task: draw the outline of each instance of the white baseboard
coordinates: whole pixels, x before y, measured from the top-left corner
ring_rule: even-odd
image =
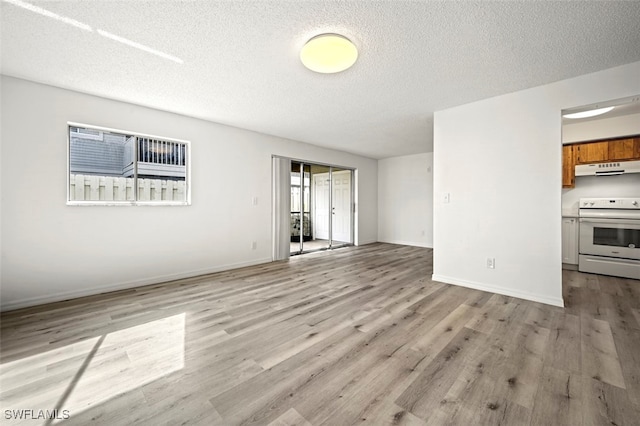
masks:
[[[355,245],[357,246],[361,246],[369,244],[372,244],[378,242],[377,240],[360,240],[362,241],[357,241],[359,242]]]
[[[379,242],[393,244],[412,246],[419,247],[429,248],[433,248],[433,245],[428,243],[411,241],[399,240],[379,240]]]
[[[273,260],[269,257],[255,260],[230,264],[171,274],[146,278],[119,283],[110,284],[105,286],[86,288],[58,293],[16,300],[7,302],[3,301],[0,307],[0,312],[4,312],[38,305],[105,293],[161,283],[181,279],[188,278],[229,270],[271,262]]]
[[[512,289],[488,284],[464,280],[456,278],[433,274],[431,280],[465,287],[488,292],[495,293],[508,296],[555,306],[564,307],[564,302],[562,298],[555,298],[537,294]]]

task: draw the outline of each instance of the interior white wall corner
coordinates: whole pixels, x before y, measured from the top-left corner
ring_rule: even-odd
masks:
[[[389,158],[378,160],[378,237],[381,242],[427,247],[433,247],[433,152]]]

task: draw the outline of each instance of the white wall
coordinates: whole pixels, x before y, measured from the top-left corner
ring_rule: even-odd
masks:
[[[420,154],[383,159],[378,161],[378,235],[379,241],[391,243],[428,247],[433,247],[433,153]]]
[[[563,215],[578,215],[579,198],[602,198],[629,197],[640,198],[640,173],[615,176],[577,176],[575,188],[565,189],[562,190],[562,207]]]
[[[640,114],[631,114],[628,115],[603,119],[563,125],[562,130],[562,137],[563,143],[570,143],[602,139],[628,136],[640,134]]]
[[[278,155],[357,168],[357,209],[359,217],[356,229],[356,242],[360,244],[377,241],[377,161],[349,154],[191,118],[3,76],[2,81],[2,143],[2,309],[9,309],[51,301],[270,261],[271,255],[271,155]],[[192,141],[192,205],[187,207],[66,207],[66,161],[67,121],[71,121]],[[251,241],[257,241],[257,250],[251,250]],[[258,197],[258,206],[252,206],[253,196]]]
[[[435,113],[434,131],[434,270],[432,279],[562,306],[561,259],[561,109],[630,96],[640,93],[640,62],[631,64],[457,107]],[[487,269],[485,260],[495,258],[496,269]],[[451,193],[449,204],[443,203],[443,194]]]

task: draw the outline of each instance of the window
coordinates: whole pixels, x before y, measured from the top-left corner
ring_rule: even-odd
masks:
[[[190,142],[69,123],[69,179],[67,203],[74,205],[105,205],[190,205],[189,171]]]

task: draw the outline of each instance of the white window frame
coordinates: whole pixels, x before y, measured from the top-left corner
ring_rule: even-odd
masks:
[[[66,132],[67,136],[66,199],[67,206],[186,206],[191,205],[191,142],[186,140],[171,138],[131,131],[87,124],[74,122],[67,122]],[[185,164],[185,201],[170,201],[166,200],[154,201],[141,201],[137,200],[127,201],[105,201],[93,200],[85,201],[71,200],[70,188],[71,164],[71,127],[80,127],[95,130],[101,132],[107,132],[159,140],[178,143],[186,145]],[[138,160],[138,146],[134,148],[136,169]],[[134,175],[134,187],[137,187],[137,171]],[[134,191],[134,197],[137,197],[137,191]]]
[[[90,133],[74,132],[74,133],[78,135],[82,135],[82,137],[86,139],[90,139],[94,140],[101,141],[104,139],[102,130],[95,129],[91,127],[88,127],[91,130],[95,130],[99,133],[97,135],[91,134]],[[73,127],[78,128],[81,126],[74,126],[70,125],[69,127]]]

